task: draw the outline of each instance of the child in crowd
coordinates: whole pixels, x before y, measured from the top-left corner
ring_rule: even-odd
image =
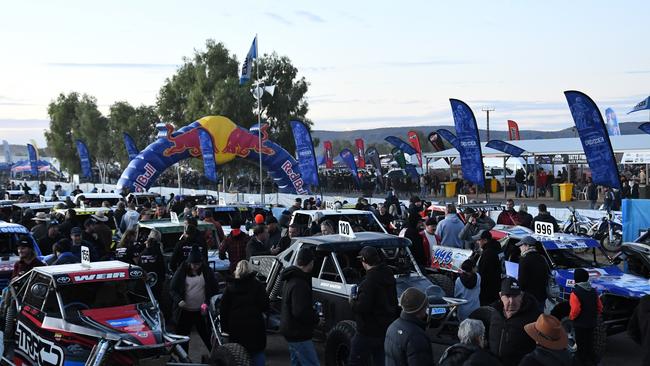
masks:
[[[597,364],[598,360],[595,359],[594,348],[594,329],[597,325],[598,318],[602,311],[602,304],[597,292],[589,283],[589,275],[586,270],[579,268],[574,271],[574,289],[570,296],[570,312],[569,317],[573,322],[577,347],[577,365],[589,366]]]
[[[465,260],[461,265],[461,272],[455,283],[454,297],[467,300],[468,302],[458,307],[458,315],[459,321],[465,320],[472,312],[480,307],[480,302],[479,298],[481,285],[481,277],[476,271],[474,263],[472,260]]]

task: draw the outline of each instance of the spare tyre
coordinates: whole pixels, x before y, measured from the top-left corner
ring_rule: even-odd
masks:
[[[445,292],[445,296],[452,297],[454,296],[454,282],[447,275],[443,274],[439,274],[433,273],[435,274],[428,274],[426,277],[433,283],[441,288]]]
[[[349,320],[345,320],[337,323],[330,331],[327,336],[325,347],[325,366],[340,366],[347,365],[350,352],[352,339],[356,333],[356,322]]]
[[[221,366],[251,366],[251,358],[249,354],[243,346],[237,343],[227,343],[222,345],[215,345],[210,353],[209,360],[212,365]]]

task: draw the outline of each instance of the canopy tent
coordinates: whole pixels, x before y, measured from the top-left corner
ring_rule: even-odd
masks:
[[[31,166],[29,160],[22,160],[12,164],[11,171],[12,175],[16,175],[18,173],[29,173],[31,170]],[[37,160],[37,166],[39,172],[49,172],[56,175],[61,176],[61,172],[57,169],[50,163],[44,160]]]

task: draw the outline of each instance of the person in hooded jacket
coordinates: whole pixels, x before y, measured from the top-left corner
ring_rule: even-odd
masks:
[[[181,263],[187,259],[192,249],[196,247],[199,252],[202,253],[204,260],[207,264],[207,254],[208,252],[206,244],[196,225],[190,225],[185,226],[185,231],[180,240],[176,244],[173,250],[169,263],[170,269],[175,272]]]
[[[533,228],[536,222],[542,222],[549,223],[553,224],[554,229],[554,233],[559,231],[559,226],[556,219],[548,212],[547,207],[544,203],[538,205],[538,215],[534,217],[533,222]]]
[[[477,263],[478,273],[481,278],[479,299],[482,306],[488,305],[495,301],[499,298],[499,291],[501,280],[502,269],[500,257],[501,253],[501,248],[498,242],[492,238],[490,231],[483,230],[472,238],[478,242],[481,249],[481,254]]]
[[[219,258],[223,260],[226,259],[226,253],[230,263],[229,271],[233,274],[237,264],[240,260],[246,259],[246,254],[247,244],[250,238],[245,232],[241,230],[241,222],[238,218],[231,220],[231,231],[221,243],[219,249]]]
[[[486,345],[485,338],[485,326],[480,320],[472,319],[465,319],[459,324],[458,333],[459,343],[453,345],[446,349],[438,363],[438,366],[500,366],[501,364],[497,358],[484,349]]]
[[[473,260],[465,260],[461,265],[461,272],[455,283],[454,297],[467,300],[467,303],[463,304],[458,307],[457,314],[460,321],[465,320],[472,312],[480,307],[480,299],[481,277],[476,271],[476,270]]]
[[[441,245],[449,247],[462,248],[464,247],[464,242],[459,237],[459,235],[465,226],[457,214],[456,208],[454,204],[446,204],[446,214],[444,219],[439,222],[436,231],[436,235],[440,237]]]
[[[571,355],[567,349],[568,345],[568,336],[560,321],[552,315],[540,314],[535,322],[525,325],[524,329],[526,333],[536,344],[536,348],[531,352],[523,357],[518,366],[573,366]]]
[[[407,226],[404,237],[410,240],[412,244],[410,248],[413,256],[417,264],[421,266],[427,266],[427,260],[423,244],[422,236],[420,235],[419,224],[421,221],[421,217],[415,213],[411,213],[408,217]]]
[[[173,301],[176,307],[175,315],[176,333],[180,335],[190,335],[192,328],[196,328],[204,344],[209,350],[211,349],[210,334],[207,323],[201,312],[202,305],[207,303],[212,297],[218,293],[218,285],[214,273],[207,263],[204,259],[204,255],[198,246],[193,246],[186,260],[182,262],[172,277],[170,284],[170,288]],[[188,350],[189,344],[184,342],[183,347]]]
[[[641,345],[643,350],[642,365],[650,365],[650,295],[646,295],[641,298],[639,303],[634,310],[628,324],[628,334],[637,344]]]
[[[538,245],[536,240],[532,236],[527,236],[515,244],[519,247],[521,252],[521,256],[519,260],[518,279],[522,290],[534,296],[537,300],[541,310],[543,310],[547,295],[548,276],[550,271],[549,266],[544,256],[536,249]]]
[[[230,280],[224,292],[220,305],[221,329],[229,335],[229,342],[241,344],[251,356],[253,366],[263,366],[265,362],[264,352],[266,345],[266,328],[263,314],[269,309],[269,300],[264,285],[257,280],[248,260],[240,260],[237,265],[234,274],[234,279]]]
[[[505,366],[517,366],[524,356],[535,349],[535,342],[524,332],[524,326],[536,320],[540,313],[536,299],[531,295],[521,291],[518,281],[508,276],[501,283],[500,299],[491,305],[495,310],[491,313],[489,331],[489,344],[491,353],[498,357]]]
[[[319,365],[318,357],[312,340],[314,328],[319,323],[319,317],[313,307],[311,274],[314,264],[314,254],[311,248],[302,247],[297,254],[296,265],[286,268],[281,274],[281,281],[285,282],[282,293],[280,332],[288,342],[292,366],[310,366]]]
[[[357,332],[351,342],[350,358],[348,365],[366,365],[371,358],[374,365],[384,365],[384,341],[387,328],[398,315],[398,310],[396,286],[396,282],[392,271],[386,264],[382,263],[377,248],[366,246],[359,253],[363,267],[366,271],[366,275],[358,286],[358,295],[350,301],[351,306],[357,326]]]
[[[487,216],[481,215],[483,214],[471,208],[467,208],[464,213],[467,219],[464,228],[459,234],[459,239],[464,241],[464,249],[468,249],[472,250],[476,249],[475,241],[472,237],[478,234],[482,230],[491,230],[495,225],[494,221]]]
[[[574,278],[575,284],[569,300],[570,306],[570,311],[569,318],[573,323],[577,348],[576,357],[576,365],[590,366],[597,365],[598,361],[595,357],[594,342],[594,330],[597,325],[598,317],[602,312],[603,306],[599,296],[595,289],[589,284],[589,275],[587,271],[581,268],[577,268],[574,272]]]

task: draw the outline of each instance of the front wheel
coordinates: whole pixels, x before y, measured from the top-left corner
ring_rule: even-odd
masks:
[[[610,240],[610,236],[609,235],[605,235],[603,239],[601,239],[601,245],[604,249],[606,251],[614,253],[620,251],[622,242],[622,237],[621,233],[616,232],[612,234],[612,240]]]
[[[355,321],[345,320],[336,324],[327,335],[325,350],[325,362],[326,366],[342,366],[347,365],[351,349],[352,339],[355,335],[357,331]]]

